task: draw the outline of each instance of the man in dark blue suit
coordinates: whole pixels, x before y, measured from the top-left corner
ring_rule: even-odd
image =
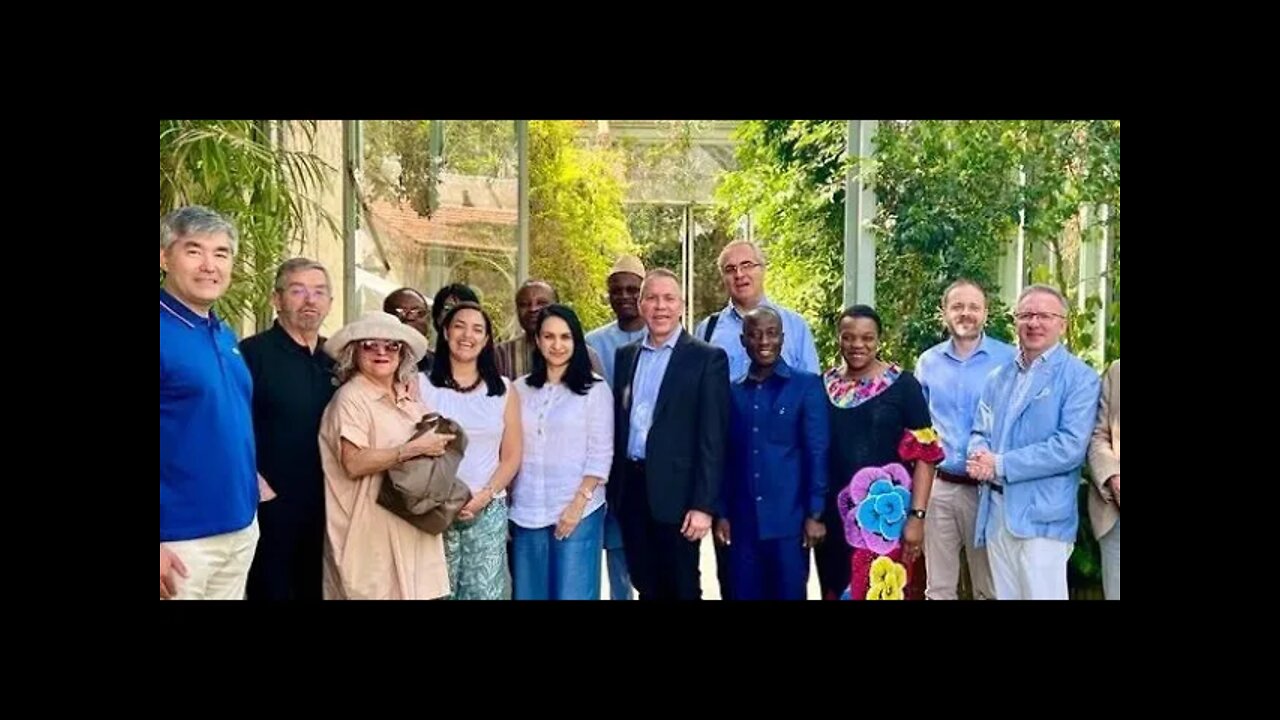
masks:
[[[735,594],[737,600],[806,600],[809,549],[824,540],[827,530],[821,521],[827,482],[827,453],[829,445],[827,398],[819,375],[789,366],[781,357],[784,338],[782,317],[768,306],[759,306],[745,315],[741,340],[751,361],[748,371],[733,381],[728,459],[722,499],[723,514],[716,524],[717,539],[728,547]]]

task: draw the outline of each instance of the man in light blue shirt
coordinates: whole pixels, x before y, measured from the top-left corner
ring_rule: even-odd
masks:
[[[717,271],[722,277],[730,301],[723,309],[699,322],[694,332],[695,337],[722,348],[728,354],[730,377],[735,380],[745,375],[750,365],[750,359],[740,340],[743,327],[743,315],[758,306],[763,305],[776,310],[783,319],[783,331],[787,339],[782,351],[782,358],[790,367],[818,374],[822,373],[812,331],[802,316],[771,301],[765,293],[765,261],[758,245],[750,241],[736,240],[726,245],[719,257]]]
[[[622,346],[642,339],[646,334],[645,324],[639,310],[639,293],[645,270],[642,262],[633,255],[622,255],[611,270],[607,280],[609,303],[616,317],[615,321],[591,331],[585,337],[586,341],[600,358],[607,383],[612,388],[614,384],[614,362],[617,349]]]
[[[928,505],[925,523],[926,597],[932,600],[956,600],[960,567],[961,547],[967,560],[974,599],[995,599],[986,549],[976,546],[974,537],[978,503],[978,481],[966,475],[967,446],[978,403],[986,378],[995,368],[1012,361],[1016,353],[1015,347],[985,335],[987,303],[983,289],[972,280],[962,279],[951,284],[943,294],[941,307],[949,338],[922,353],[916,364],[915,373],[927,399],[934,428],[939,432],[946,456],[939,466]]]
[[[725,351],[695,339],[679,325],[685,304],[678,276],[667,269],[650,270],[642,285],[640,308],[648,329],[645,340],[620,347],[615,356],[615,461],[606,489],[608,501],[618,513],[624,535],[629,570],[640,599],[698,599],[702,596],[699,575],[699,542],[711,531],[712,515],[719,509],[729,417],[730,392]]]
[[[640,288],[645,272],[642,262],[634,256],[624,254],[615,263],[607,280],[609,302],[617,320],[586,334],[586,342],[597,354],[602,364],[605,378],[610,388],[614,387],[615,358],[618,348],[644,338],[646,333],[644,320],[639,311]],[[604,544],[609,578],[610,596],[612,600],[633,600],[633,591],[625,556],[621,527],[613,507],[606,507]]]
[[[728,358],[730,380],[735,381],[747,375],[751,361],[741,340],[743,333],[743,315],[759,306],[766,306],[776,311],[782,317],[782,329],[786,339],[781,352],[782,359],[789,367],[820,375],[821,371],[813,335],[804,318],[792,311],[771,302],[765,294],[765,260],[759,246],[752,241],[733,240],[722,249],[717,262],[717,273],[721,275],[730,301],[722,310],[702,320],[694,331],[695,337],[725,350]],[[729,554],[726,547],[716,541],[717,572],[722,599],[733,599],[732,584],[729,574]]]

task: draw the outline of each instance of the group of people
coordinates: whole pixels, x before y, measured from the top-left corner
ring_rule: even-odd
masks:
[[[288,259],[276,272],[272,301],[277,316],[272,328],[239,342],[211,308],[229,285],[238,236],[232,224],[212,210],[192,205],[161,220],[161,599],[599,599],[605,571],[612,599],[700,599],[700,542],[713,535],[721,597],[736,600],[805,599],[812,550],[823,599],[956,599],[963,556],[976,599],[1067,599],[1067,564],[1078,530],[1077,488],[1086,463],[1091,468],[1090,517],[1102,545],[1106,597],[1119,599],[1119,361],[1100,377],[1061,343],[1069,308],[1057,289],[1033,284],[1017,299],[1017,348],[984,334],[988,308],[983,287],[958,279],[942,296],[941,312],[950,337],[917,358],[914,373],[879,354],[883,323],[872,307],[854,304],[837,318],[840,360],[824,372],[807,321],[765,295],[765,256],[752,241],[730,241],[716,260],[729,302],[688,331],[680,279],[666,268],[647,270],[635,256],[620,257],[606,280],[615,321],[589,332],[546,281],[526,280],[514,296],[521,334],[500,343],[481,299],[465,284],[445,285],[432,298],[406,287],[325,339],[319,331],[332,305],[332,284],[325,266],[305,258]],[[431,533],[389,509],[382,499],[390,472],[427,459],[467,489],[447,527]]]

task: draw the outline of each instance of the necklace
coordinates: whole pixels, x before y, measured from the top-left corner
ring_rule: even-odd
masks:
[[[446,379],[446,386],[460,393],[468,393],[477,388],[483,381],[483,377],[478,375],[476,381],[466,387],[459,386],[455,379],[451,376]]]

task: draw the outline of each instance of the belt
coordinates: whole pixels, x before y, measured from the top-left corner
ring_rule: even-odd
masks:
[[[959,475],[938,469],[935,474],[943,480],[953,483],[958,484],[977,486],[980,482],[966,475]]]

